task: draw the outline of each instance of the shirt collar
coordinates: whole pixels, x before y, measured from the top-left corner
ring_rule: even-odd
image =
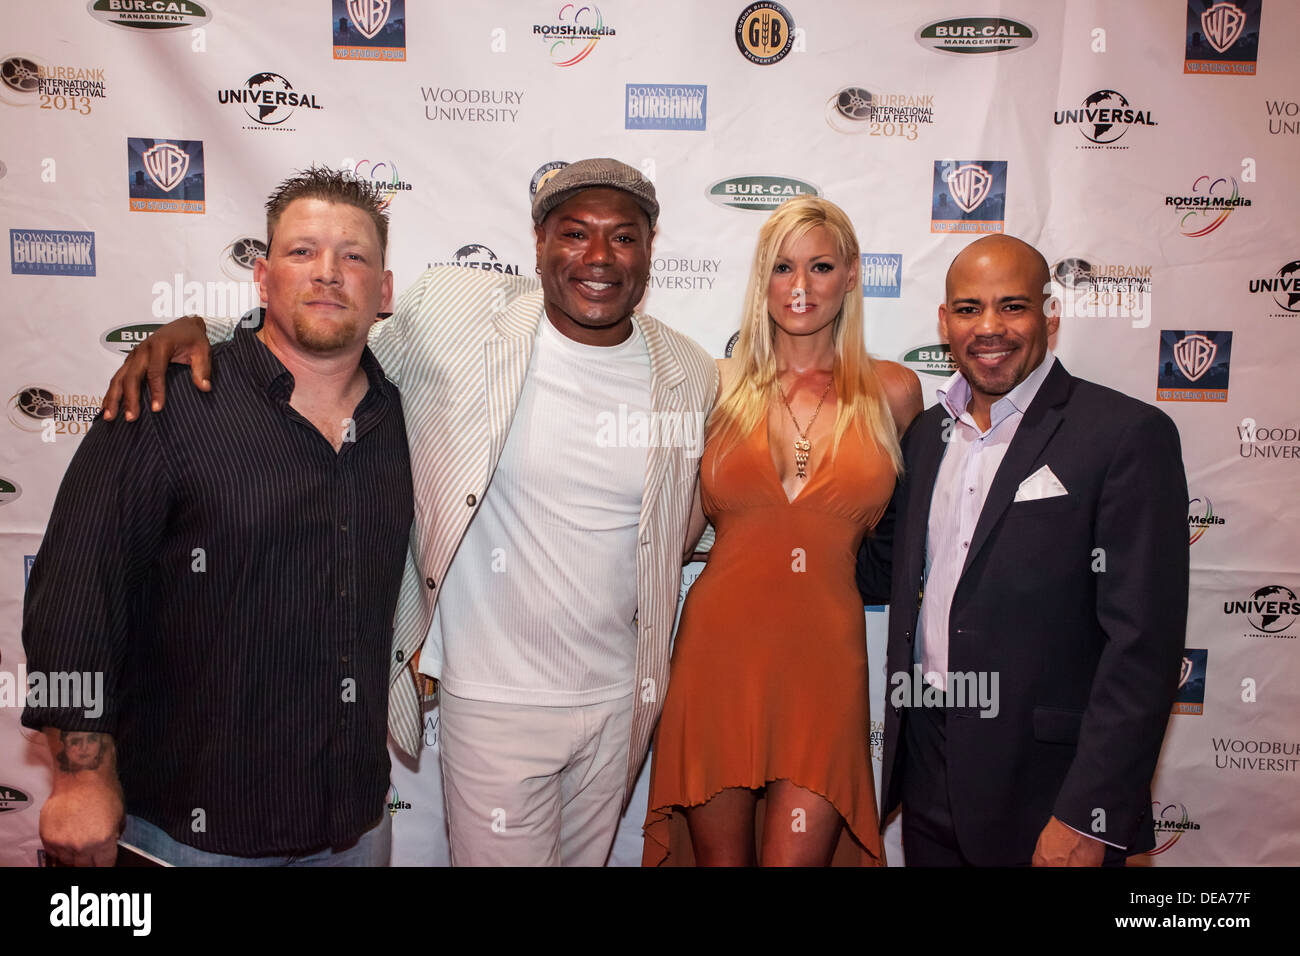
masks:
[[[1021,382],[1005,395],[993,403],[990,410],[991,423],[995,424],[1013,411],[1023,414],[1032,402],[1051,369],[1056,357],[1049,348],[1039,365]],[[960,371],[953,374],[936,392],[939,401],[954,419],[959,420],[966,412],[971,396],[969,385]]]
[[[288,400],[294,389],[295,381],[292,374],[257,335],[264,319],[264,310],[260,310],[256,324],[239,322],[230,346],[254,384],[273,397]],[[385,377],[382,368],[367,345],[361,353],[359,364],[366,374],[370,388],[387,396],[390,386]]]

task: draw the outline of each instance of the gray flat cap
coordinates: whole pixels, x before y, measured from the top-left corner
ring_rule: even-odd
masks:
[[[532,220],[539,225],[553,209],[581,191],[591,188],[614,188],[628,193],[647,214],[651,230],[655,227],[659,211],[654,185],[633,167],[612,158],[586,159],[567,165],[554,174],[535,194],[532,209]]]

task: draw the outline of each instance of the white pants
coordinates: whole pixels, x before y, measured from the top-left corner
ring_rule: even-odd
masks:
[[[440,688],[442,771],[453,866],[603,866],[617,830],[625,788],[633,702],[631,695],[614,701],[577,707],[552,707],[484,702],[457,697]]]

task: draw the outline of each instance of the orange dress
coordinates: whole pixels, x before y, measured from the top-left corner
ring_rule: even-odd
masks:
[[[773,463],[765,421],[719,460],[715,442],[707,444],[701,460],[701,502],[717,533],[709,561],[687,596],[674,646],[669,685],[655,741],[643,863],[647,865],[688,865],[694,861],[684,817],[676,808],[701,804],[728,787],[758,788],[783,778],[826,797],[845,820],[834,863],[878,866],[882,861],[869,738],[868,667],[863,605],[855,584],[855,563],[860,541],[885,510],[896,480],[888,458],[851,428],[842,437],[836,458],[824,457],[792,503],[788,500]]]

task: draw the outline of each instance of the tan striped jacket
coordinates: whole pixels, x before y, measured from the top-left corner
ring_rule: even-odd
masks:
[[[428,270],[402,297],[393,316],[371,330],[370,345],[389,377],[400,387],[408,435],[415,492],[415,520],[395,622],[391,666],[389,720],[390,733],[405,752],[416,756],[423,740],[419,701],[409,663],[429,632],[441,582],[498,463],[523,384],[538,323],[544,314],[541,287],[536,280],[446,265]],[[670,643],[679,592],[682,550],[697,476],[700,447],[649,447],[640,523],[637,567],[638,627],[635,700],[628,765],[628,795],[646,753],[667,687]],[[637,314],[651,363],[651,405],[654,412],[707,415],[716,394],[716,364],[698,344],[650,317]]]

